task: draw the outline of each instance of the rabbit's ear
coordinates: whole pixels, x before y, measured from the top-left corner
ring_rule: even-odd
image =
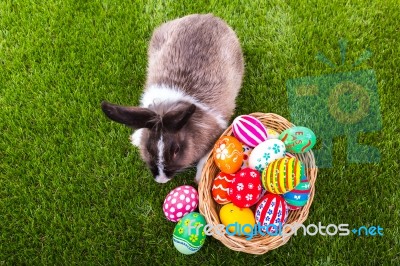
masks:
[[[168,131],[175,132],[180,130],[189,120],[195,111],[196,109],[196,105],[194,104],[181,102],[175,107],[171,110],[166,113],[162,118],[162,124],[164,128]]]
[[[142,128],[151,128],[154,126],[157,115],[156,113],[146,108],[138,107],[129,107],[121,106],[109,103],[109,102],[104,101],[101,103],[101,107],[106,116],[115,121],[137,129]]]

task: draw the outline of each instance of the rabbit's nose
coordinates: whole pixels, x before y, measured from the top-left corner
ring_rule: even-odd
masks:
[[[166,176],[166,175],[162,173],[162,174],[155,176],[155,181],[159,183],[166,183],[172,179]]]

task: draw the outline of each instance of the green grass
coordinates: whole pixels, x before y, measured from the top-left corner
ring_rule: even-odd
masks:
[[[2,0],[0,7],[0,264],[140,264],[186,265],[190,263],[202,265],[387,265],[400,263],[399,199],[399,167],[398,160],[400,83],[398,77],[400,61],[399,1],[387,1],[304,1],[216,1],[144,1]],[[375,55],[354,70],[374,69],[377,76],[383,130],[362,135],[361,142],[380,148],[381,162],[373,164],[350,164],[346,162],[346,137],[337,137],[334,146],[334,168],[320,170],[316,185],[316,194],[307,223],[347,223],[351,226],[378,225],[384,228],[384,237],[299,236],[291,238],[287,244],[262,256],[256,256],[232,251],[210,236],[201,250],[192,256],[180,255],[173,246],[170,238],[175,224],[165,220],[162,210],[162,203],[169,190],[184,183],[193,185],[194,170],[184,173],[165,185],[155,184],[136,150],[128,141],[129,129],[106,119],[98,106],[103,99],[122,104],[137,104],[145,80],[147,44],[154,28],[162,22],[192,13],[211,12],[227,21],[236,31],[242,44],[246,63],[244,84],[237,102],[236,115],[254,112],[273,112],[290,118],[285,83],[290,78],[328,74],[334,71],[314,59],[319,50],[339,64],[338,41],[341,37],[348,41],[347,59],[353,63],[365,48],[369,48]],[[337,71],[352,71],[351,64],[347,64]]]

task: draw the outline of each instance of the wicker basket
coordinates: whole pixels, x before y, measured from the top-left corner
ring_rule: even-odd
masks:
[[[295,232],[286,226],[285,236],[255,236],[250,240],[246,240],[244,236],[235,236],[213,234],[213,236],[229,248],[233,250],[253,254],[262,254],[279,247],[285,244]],[[208,224],[213,225],[220,224],[219,213],[221,206],[214,201],[211,192],[212,184],[215,177],[220,171],[213,161],[212,151],[208,156],[202,172],[202,177],[198,187],[199,193],[199,212],[204,215]],[[302,224],[308,216],[309,210],[312,203],[315,191],[315,185],[317,174],[317,168],[315,162],[314,154],[310,151],[303,154],[295,154],[295,156],[303,162],[306,168],[306,173],[311,185],[310,197],[306,205],[300,209],[295,211],[290,211],[286,224],[298,223]],[[288,128],[295,126],[280,115],[269,113],[253,113],[249,115],[257,118],[268,128],[274,129],[279,133]],[[230,125],[222,135],[232,135],[232,130]]]

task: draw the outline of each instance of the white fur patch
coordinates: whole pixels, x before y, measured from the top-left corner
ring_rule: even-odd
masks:
[[[197,170],[195,178],[195,181],[198,185],[199,183],[200,182],[204,165],[206,163],[208,156],[208,152],[205,156],[200,159],[197,165]]]
[[[131,133],[130,139],[131,143],[135,146],[140,147],[141,140],[143,131],[143,129],[137,129],[132,135]]]
[[[141,101],[141,107],[148,107],[153,104],[156,104],[162,102],[172,102],[170,103],[181,101],[186,101],[194,104],[201,109],[211,114],[216,120],[219,126],[224,129],[227,127],[227,121],[224,120],[221,114],[212,108],[200,102],[191,96],[185,94],[181,91],[175,88],[170,87],[165,85],[153,85],[147,88],[142,96]]]
[[[165,174],[163,175],[158,175],[155,180],[157,183],[166,183],[172,179],[168,179],[165,175]]]
[[[158,157],[157,164],[159,174],[156,176],[155,181],[159,183],[165,183],[169,181],[170,180],[165,174],[163,168],[164,170],[164,155],[163,157],[164,151],[164,147],[163,136],[161,136],[157,144],[158,153]]]

